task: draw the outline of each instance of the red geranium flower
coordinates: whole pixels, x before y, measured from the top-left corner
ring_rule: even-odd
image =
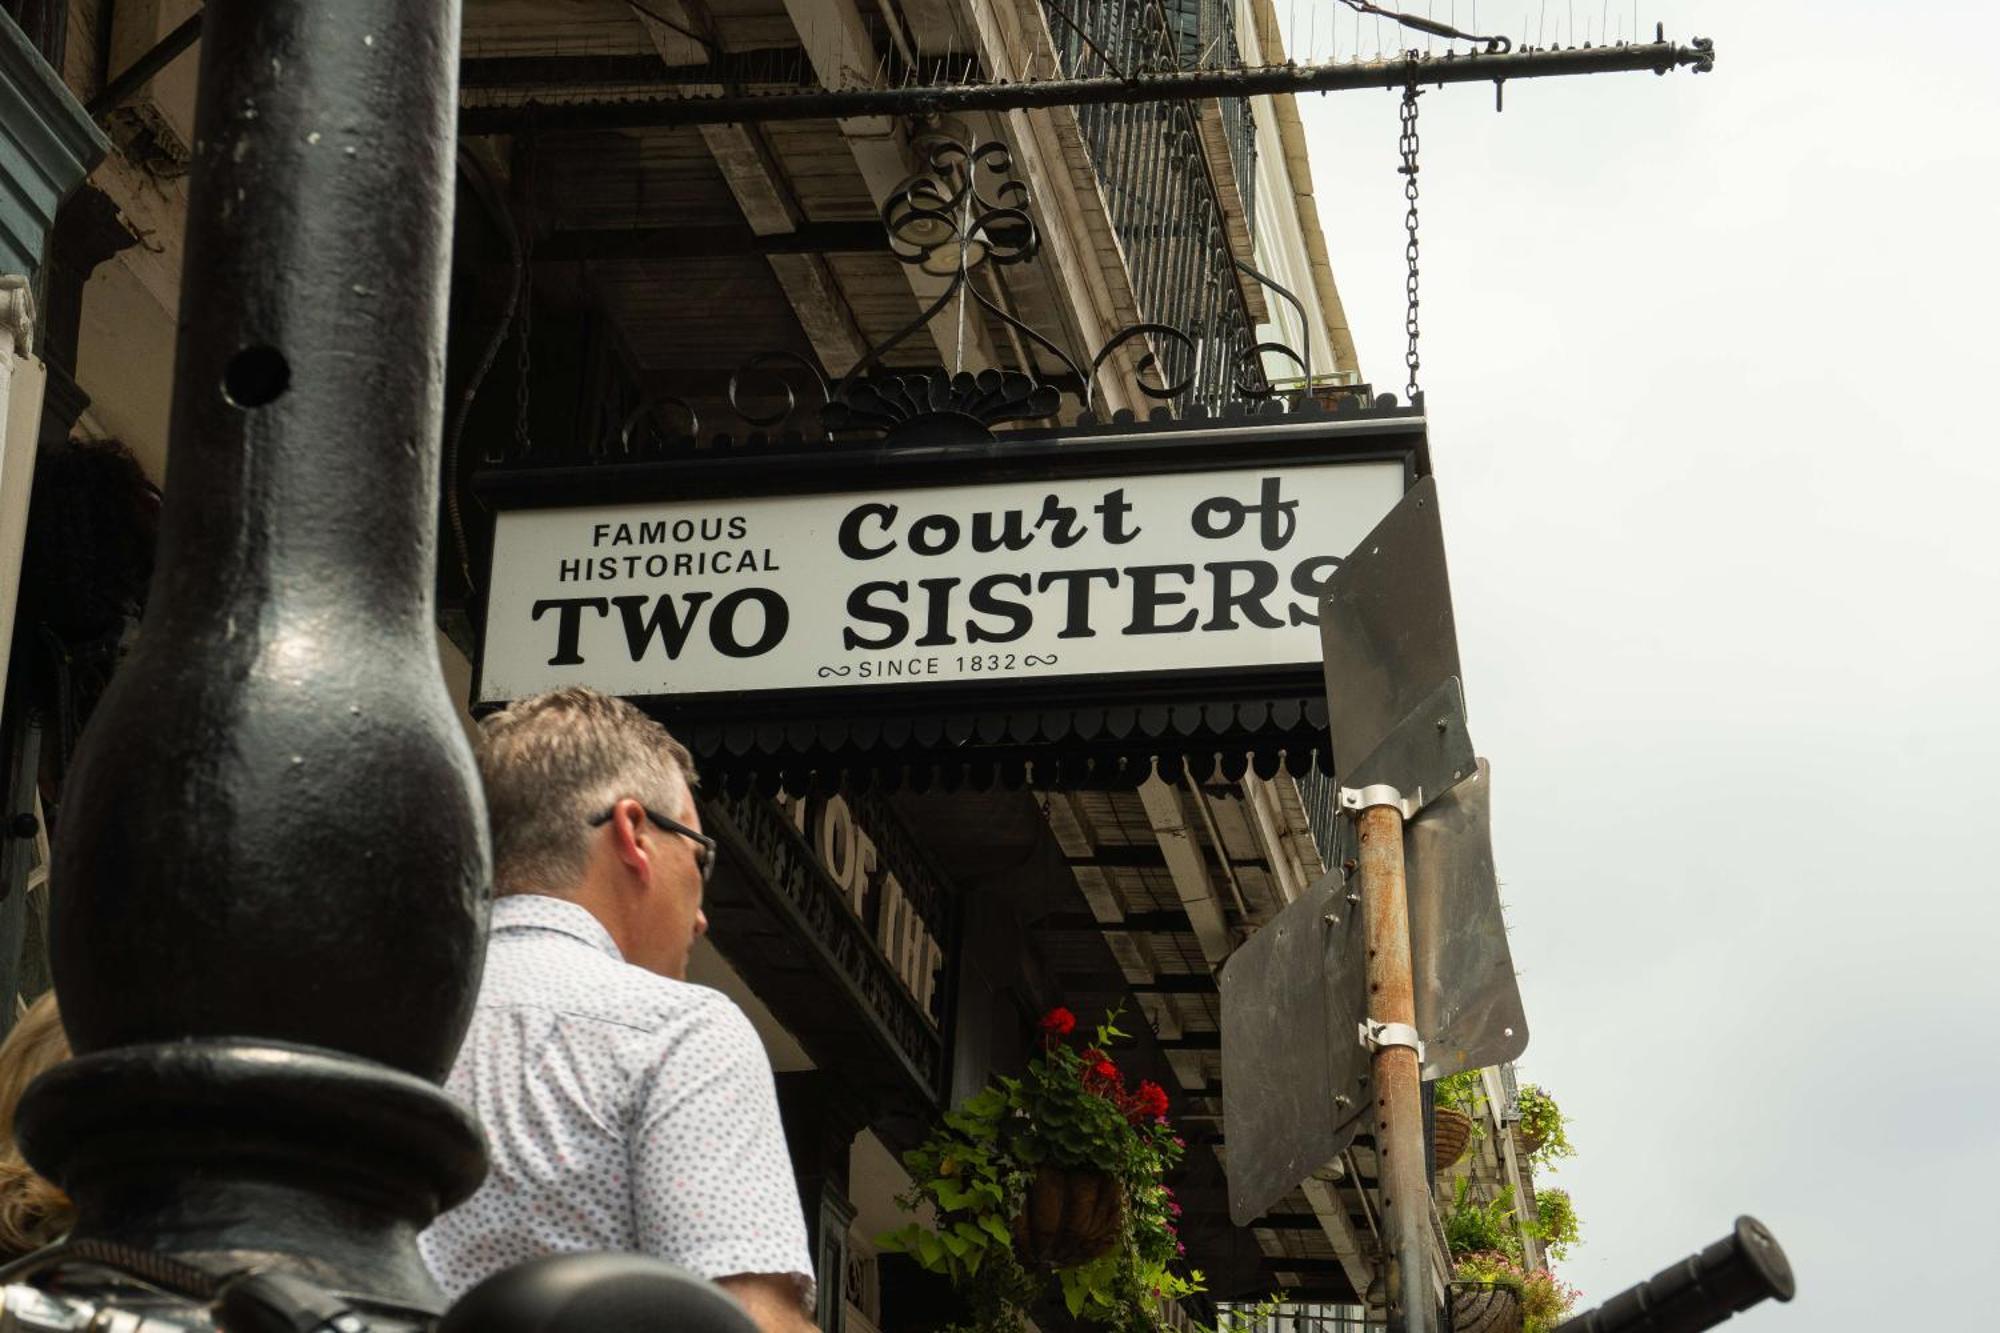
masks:
[[[1054,1037],[1065,1037],[1075,1030],[1077,1021],[1075,1015],[1065,1007],[1055,1007],[1041,1017],[1039,1026],[1044,1033]]]
[[[1113,1062],[1108,1059],[1101,1059],[1092,1066],[1092,1072],[1098,1077],[1108,1082],[1115,1083],[1119,1082],[1121,1078],[1120,1072]]]
[[[1148,1080],[1141,1083],[1133,1097],[1131,1111],[1135,1119],[1147,1119],[1158,1120],[1166,1114],[1168,1107],[1168,1096],[1162,1087],[1153,1081]]]

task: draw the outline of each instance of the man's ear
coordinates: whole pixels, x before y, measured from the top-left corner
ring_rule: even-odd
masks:
[[[651,854],[644,835],[648,820],[642,805],[634,799],[624,798],[615,803],[609,825],[614,853],[622,864],[633,874],[643,877],[650,875]]]

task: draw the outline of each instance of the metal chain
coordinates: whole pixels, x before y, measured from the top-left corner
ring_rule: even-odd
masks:
[[[1398,170],[1405,178],[1406,215],[1405,219],[1407,274],[1406,280],[1407,396],[1412,402],[1419,395],[1419,300],[1418,178],[1419,164],[1418,105],[1419,91],[1413,79],[1405,88],[1400,109],[1401,127],[1399,150],[1402,163]]]
[[[516,412],[514,436],[517,457],[526,458],[532,454],[532,442],[529,423],[532,366],[531,357],[532,320],[534,288],[533,263],[535,232],[531,218],[526,225],[522,246],[522,264],[516,326],[517,332],[517,359]]]

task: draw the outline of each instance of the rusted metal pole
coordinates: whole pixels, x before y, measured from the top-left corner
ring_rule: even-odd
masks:
[[[1374,1124],[1382,1217],[1394,1264],[1386,1286],[1391,1328],[1407,1333],[1434,1333],[1435,1311],[1430,1272],[1429,1191],[1424,1143],[1419,1052],[1411,1046],[1384,1040],[1373,1052]],[[1416,1021],[1401,811],[1395,805],[1377,804],[1356,812],[1359,847],[1356,872],[1367,934],[1366,978],[1369,1020],[1413,1033]]]

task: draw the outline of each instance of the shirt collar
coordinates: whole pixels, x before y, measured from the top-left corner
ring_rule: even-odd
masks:
[[[490,929],[495,934],[504,931],[545,930],[574,938],[618,961],[623,961],[623,956],[609,932],[595,916],[580,904],[546,895],[525,893],[500,896],[493,904]]]

